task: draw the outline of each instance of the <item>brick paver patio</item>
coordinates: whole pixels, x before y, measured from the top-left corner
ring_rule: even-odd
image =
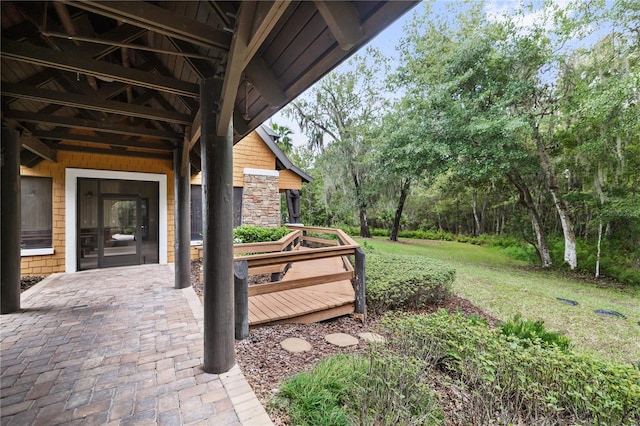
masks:
[[[173,269],[167,265],[145,265],[136,267],[103,269],[71,274],[54,274],[22,295],[22,312],[0,316],[1,367],[0,412],[2,425],[110,424],[117,425],[150,424],[173,425],[199,424],[206,425],[269,425],[271,421],[237,366],[221,376],[203,372],[202,305],[192,288],[175,291]]]

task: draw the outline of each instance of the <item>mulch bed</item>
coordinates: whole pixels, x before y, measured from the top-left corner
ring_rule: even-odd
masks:
[[[333,333],[346,333],[356,337],[363,332],[376,330],[381,317],[369,314],[366,324],[355,318],[346,316],[312,324],[282,324],[251,328],[249,338],[236,342],[235,346],[237,363],[262,404],[267,407],[270,400],[278,393],[281,380],[302,371],[308,371],[321,359],[334,354],[361,353],[367,349],[363,343],[353,347],[341,348],[330,344],[324,340],[324,336]],[[432,313],[440,309],[445,309],[451,312],[460,312],[467,316],[476,315],[487,320],[490,327],[496,326],[500,321],[467,300],[453,294],[441,304],[426,306],[411,313]],[[290,337],[303,338],[312,345],[311,351],[300,353],[288,353],[281,348],[279,343]],[[202,296],[202,284],[199,280],[201,262],[195,260],[192,264],[192,284],[198,294]],[[271,410],[270,415],[276,425],[284,425],[288,423],[286,413]],[[270,274],[251,277],[250,284],[268,282]]]

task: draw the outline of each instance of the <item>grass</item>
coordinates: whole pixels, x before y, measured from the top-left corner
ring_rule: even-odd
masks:
[[[365,244],[375,250],[386,253],[419,255],[446,262],[456,268],[456,280],[453,286],[453,291],[502,320],[507,320],[518,314],[527,319],[544,321],[546,329],[563,333],[570,338],[576,349],[593,353],[604,359],[638,365],[640,361],[640,289],[599,286],[551,271],[525,269],[526,263],[513,260],[498,248],[485,247],[454,242],[436,242],[413,240],[394,243],[381,239],[368,239]],[[624,314],[628,319],[600,317],[592,311],[596,309],[610,309]],[[557,302],[557,297],[579,301],[579,306],[573,307]]]

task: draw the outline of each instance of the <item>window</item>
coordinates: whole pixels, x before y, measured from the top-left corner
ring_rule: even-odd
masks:
[[[190,210],[191,214],[190,218],[191,222],[191,241],[201,241],[202,239],[203,224],[202,207],[202,189],[201,185],[191,185],[191,201]]]
[[[52,178],[21,176],[21,249],[26,250],[33,249],[52,248]]]

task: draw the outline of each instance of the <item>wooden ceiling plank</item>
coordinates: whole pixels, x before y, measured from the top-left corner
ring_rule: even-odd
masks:
[[[98,14],[106,16],[162,34],[178,38],[195,44],[227,50],[231,41],[230,34],[195,20],[174,13],[161,7],[142,1],[125,2],[115,1],[100,1],[80,0],[78,1],[64,1],[67,3],[79,8]]]
[[[35,137],[41,139],[63,141],[63,140],[81,142],[105,144],[113,146],[142,148],[169,151],[170,151],[175,147],[171,144],[165,143],[155,144],[148,142],[142,142],[135,140],[130,140],[120,139],[112,137],[100,135],[90,135],[76,134],[58,130],[47,131],[41,130],[37,130],[32,133]]]
[[[247,44],[247,50],[245,59],[243,63],[243,68],[245,68],[261,47],[264,42],[285,12],[290,4],[290,0],[282,0],[284,1],[264,2],[257,2],[253,17],[252,27],[250,31],[249,40]]]
[[[97,60],[83,58],[76,55],[63,55],[52,49],[43,48],[27,43],[21,43],[2,38],[2,49],[1,54],[3,58],[16,60],[59,69],[91,75],[109,80],[114,80],[134,85],[191,97],[198,97],[199,93],[198,85],[180,80],[130,68]]]
[[[163,65],[155,55],[148,52],[139,52],[140,56],[145,60],[145,68],[151,69],[155,69],[158,75],[172,78],[170,73],[167,68]],[[199,108],[199,102],[194,100],[190,98],[186,98],[178,95],[181,102],[192,112]],[[197,87],[197,96],[194,97],[199,99],[199,86],[196,84],[193,85]]]
[[[59,127],[72,128],[124,135],[142,137],[151,137],[169,141],[181,141],[182,137],[179,133],[160,130],[156,129],[132,126],[107,124],[103,122],[73,117],[65,117],[39,113],[8,110],[3,112],[2,117],[8,119],[29,123],[54,125]]]
[[[14,96],[32,100],[52,103],[79,108],[105,112],[122,115],[126,115],[179,124],[191,124],[192,121],[189,115],[177,113],[170,111],[163,111],[145,107],[107,100],[97,100],[87,96],[42,89],[38,89],[15,84],[5,83],[0,88],[0,94],[7,96]]]
[[[354,5],[349,2],[323,1],[316,0],[314,3],[342,50],[349,51],[363,39],[365,35],[364,31],[361,25],[360,18]]]
[[[185,57],[185,60],[196,74],[202,79],[213,77],[215,74],[215,68],[206,60],[190,57]],[[167,37],[168,41],[180,52],[187,53],[199,53],[192,45],[182,40],[170,37]],[[219,58],[211,58],[211,60],[219,61]]]

